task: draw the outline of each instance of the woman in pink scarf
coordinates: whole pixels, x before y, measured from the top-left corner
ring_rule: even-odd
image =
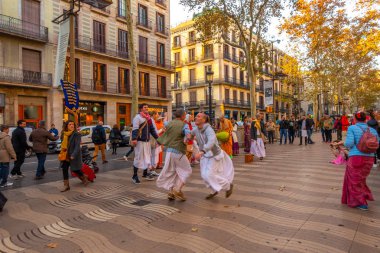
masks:
[[[363,134],[368,128],[367,124],[365,123],[366,115],[364,112],[359,112],[355,114],[356,124],[349,127],[347,133],[347,137],[344,144],[349,150],[349,158],[348,160],[344,179],[342,197],[342,204],[346,204],[350,207],[357,208],[361,210],[368,210],[368,204],[366,200],[373,201],[374,199],[370,190],[366,183],[366,179],[369,175],[374,162],[374,153],[367,153],[361,152],[358,148],[358,144]],[[377,142],[379,139],[377,132],[373,129],[369,127],[370,133],[377,137]]]

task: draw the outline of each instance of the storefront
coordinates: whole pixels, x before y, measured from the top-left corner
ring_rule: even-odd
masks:
[[[123,126],[127,126],[131,124],[131,105],[129,102],[128,104],[124,103],[117,103],[117,123],[121,129]]]
[[[28,127],[37,128],[38,126],[39,121],[47,119],[46,118],[46,98],[42,97],[36,97],[18,96],[19,105],[18,106],[18,118],[24,120],[25,120],[26,123]]]
[[[79,126],[85,126],[96,125],[99,120],[104,121],[104,117],[105,107],[106,103],[102,102],[84,101],[80,101],[79,103],[80,115],[79,122]],[[64,120],[73,119],[73,116],[69,114],[64,111]]]

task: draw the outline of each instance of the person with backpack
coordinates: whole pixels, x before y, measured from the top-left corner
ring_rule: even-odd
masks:
[[[379,146],[379,138],[378,133],[374,129],[367,126],[366,122],[366,114],[363,112],[359,112],[355,114],[356,124],[349,127],[347,132],[347,136],[344,144],[349,150],[349,156],[346,169],[343,186],[341,203],[353,208],[357,208],[361,210],[368,210],[368,205],[367,200],[374,201],[373,196],[369,188],[366,183],[366,179],[369,175],[374,162],[374,155]]]
[[[105,130],[103,126],[103,122],[102,121],[98,121],[98,125],[94,128],[93,129],[92,136],[92,140],[95,146],[95,150],[93,156],[93,162],[97,163],[96,162],[99,150],[101,151],[103,164],[108,163],[108,162],[106,159],[106,153],[105,155],[106,149],[106,140],[107,142]]]
[[[375,113],[372,109],[371,111],[369,111],[370,120],[367,121],[367,125],[377,131],[377,132],[380,137],[380,126],[378,121],[376,120]],[[376,168],[378,165],[378,161],[380,158],[380,147],[379,147],[375,155],[373,167]]]
[[[112,129],[109,136],[110,142],[112,146],[112,155],[116,155],[117,153],[117,149],[118,145],[122,139],[121,131],[119,129],[117,124],[115,124]]]

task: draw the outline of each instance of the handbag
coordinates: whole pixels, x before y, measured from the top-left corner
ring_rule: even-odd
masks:
[[[0,192],[0,212],[2,212],[3,208],[8,200],[3,194],[4,193]]]

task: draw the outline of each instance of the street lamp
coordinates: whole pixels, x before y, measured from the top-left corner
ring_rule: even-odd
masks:
[[[274,43],[279,43],[282,41],[278,40],[272,40],[270,41],[271,45],[271,52],[272,70],[272,87],[273,91],[276,91],[275,90],[275,75],[276,73],[274,63]],[[275,109],[276,111],[275,104],[275,100],[276,96],[275,92],[274,92],[273,99],[273,111],[275,116]],[[274,115],[274,120],[275,122],[276,118]]]
[[[211,95],[212,89],[213,76],[214,72],[212,70],[208,70],[206,73],[206,80],[208,84],[209,92],[209,112],[210,122],[212,125],[212,93]]]

